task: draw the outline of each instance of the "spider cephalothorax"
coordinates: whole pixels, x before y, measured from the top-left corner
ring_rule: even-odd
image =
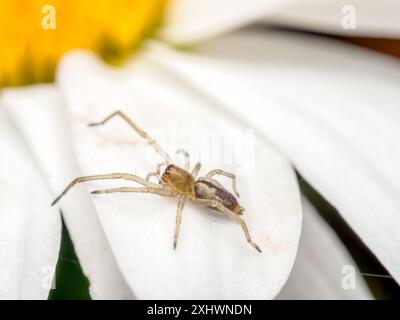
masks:
[[[146,179],[127,173],[117,173],[80,177],[73,180],[57,198],[53,201],[52,205],[56,204],[60,198],[68,192],[75,184],[87,181],[106,179],[123,179],[136,182],[144,186],[135,188],[129,187],[122,187],[113,189],[99,190],[91,192],[93,194],[98,194],[119,192],[150,193],[168,197],[179,197],[177,208],[176,223],[173,244],[175,250],[180,228],[182,211],[187,199],[199,204],[213,209],[225,214],[242,226],[246,239],[257,251],[261,252],[260,248],[251,240],[245,221],[239,215],[243,214],[244,209],[238,202],[236,197],[239,197],[236,187],[236,178],[234,174],[218,169],[210,171],[207,175],[196,180],[196,178],[202,165],[198,162],[190,172],[190,163],[189,154],[183,150],[178,150],[178,153],[183,153],[185,157],[185,169],[174,164],[170,156],[159,146],[155,140],[137,126],[133,121],[120,111],[116,111],[101,122],[89,124],[89,126],[93,126],[102,125],[115,116],[119,116],[123,119],[159,153],[165,161],[157,166],[156,172],[152,172],[147,175]],[[219,182],[211,177],[221,175],[231,179],[234,195],[224,188]],[[151,176],[157,177],[159,183],[157,184],[150,181]],[[161,167],[167,165],[164,171],[161,175]]]
[[[189,196],[194,196],[195,183],[195,179],[191,173],[175,165],[171,164],[166,167],[164,172],[161,177],[161,181],[168,186],[173,190],[179,194],[183,194]]]

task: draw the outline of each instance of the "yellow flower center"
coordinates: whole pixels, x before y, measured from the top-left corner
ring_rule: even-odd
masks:
[[[168,0],[20,0],[0,0],[0,86],[20,85],[53,80],[55,67],[60,56],[67,51],[74,48],[80,48],[91,49],[97,52],[106,60],[112,63],[119,63],[140,44],[140,40],[151,33],[160,21],[164,9]]]

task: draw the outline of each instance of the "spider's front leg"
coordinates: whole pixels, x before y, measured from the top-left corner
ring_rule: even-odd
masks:
[[[181,153],[184,154],[185,158],[185,170],[188,171],[189,171],[190,167],[190,156],[188,152],[182,149],[179,149],[177,152],[177,154]],[[201,163],[199,161],[193,168],[191,173],[194,178],[196,178],[199,172],[201,167]]]
[[[174,250],[176,247],[179,235],[180,227],[181,223],[182,215],[183,208],[186,202],[187,198],[186,196],[182,196],[182,194],[179,198],[178,205],[177,204],[176,222],[174,235],[173,246]]]
[[[121,187],[117,188],[109,189],[96,190],[91,192],[91,194],[97,194],[116,193],[120,192],[123,193],[125,192],[130,193],[149,193],[158,195],[162,196],[171,197],[175,196],[175,193],[171,190],[166,188],[144,187],[140,188],[126,187]]]
[[[261,250],[256,243],[253,242],[251,238],[246,224],[245,221],[234,212],[228,209],[222,204],[216,200],[202,199],[195,198],[191,200],[196,202],[198,202],[197,203],[205,206],[212,207],[223,213],[227,215],[239,224],[241,225],[246,238],[247,242],[259,252],[263,252]]]
[[[79,183],[96,180],[115,179],[121,179],[133,181],[138,183],[147,187],[159,187],[159,185],[158,185],[134,175],[126,173],[112,173],[110,174],[86,176],[85,176],[74,179],[63,191],[52,203],[52,206],[56,204],[72,187]]]
[[[201,163],[199,162],[198,162],[193,169],[191,173],[194,178],[196,178],[199,172],[201,167]]]
[[[115,111],[103,120],[99,122],[89,123],[89,126],[93,127],[94,126],[98,126],[103,125],[109,121],[111,119],[118,116],[122,119],[135,131],[143,138],[147,141],[148,144],[154,148],[154,149],[168,164],[173,162],[171,158],[161,147],[148,133],[143,130],[126,115],[121,111]]]
[[[185,150],[184,149],[180,149],[176,151],[177,155],[182,154],[184,155],[184,166],[185,170],[187,170],[188,171],[190,167],[190,157],[189,153]]]
[[[160,178],[161,171],[161,167],[164,165],[168,165],[168,163],[164,162],[160,163],[157,166],[156,172],[152,172],[148,173],[145,180],[148,181],[150,181],[150,178],[154,176],[154,178],[155,176],[160,184],[162,182]]]

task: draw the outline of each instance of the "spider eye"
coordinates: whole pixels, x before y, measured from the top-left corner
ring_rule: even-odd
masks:
[[[165,169],[164,173],[167,175],[169,175],[170,174],[171,166],[169,166]]]

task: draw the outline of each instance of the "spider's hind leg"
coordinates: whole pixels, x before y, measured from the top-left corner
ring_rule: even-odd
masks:
[[[206,175],[207,178],[211,178],[215,175],[219,175],[224,176],[228,178],[232,179],[232,188],[234,192],[237,197],[240,197],[236,187],[236,176],[233,174],[229,172],[224,171],[220,169],[216,169],[211,171]]]
[[[212,207],[223,213],[227,215],[239,224],[241,225],[246,238],[247,242],[260,253],[262,252],[261,250],[255,242],[253,242],[251,238],[246,224],[244,220],[235,213],[232,211],[228,209],[216,200],[202,199],[193,199],[193,201],[197,202],[205,206]]]

